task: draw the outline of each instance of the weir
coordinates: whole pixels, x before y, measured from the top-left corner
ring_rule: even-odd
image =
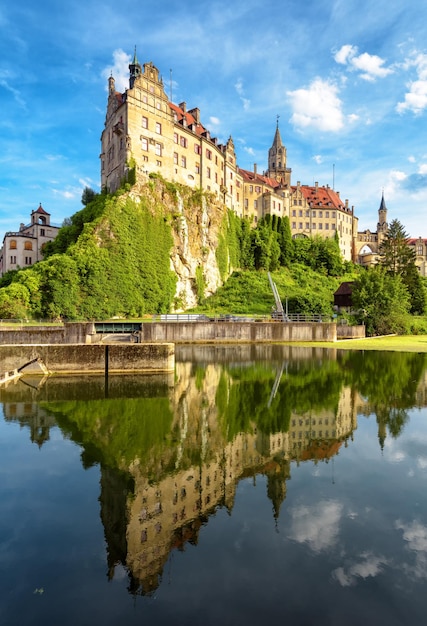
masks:
[[[140,373],[169,372],[174,370],[175,361],[174,352],[174,345],[170,343],[160,343],[156,345],[129,343],[106,344],[66,344],[0,345],[0,383],[3,376],[2,372],[10,373],[16,371],[15,377],[22,375],[24,368],[31,363],[44,364],[37,373],[31,370],[31,374],[75,374],[80,373],[93,374]]]

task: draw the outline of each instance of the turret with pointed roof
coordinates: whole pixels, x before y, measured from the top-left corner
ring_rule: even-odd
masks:
[[[378,233],[385,233],[388,231],[387,214],[387,209],[384,198],[384,192],[382,192],[382,197],[380,205],[378,212],[379,216],[379,220],[377,225],[377,229]]]
[[[141,75],[142,71],[142,68],[137,58],[136,50],[136,46],[135,45],[134,56],[132,62],[129,66],[130,75],[129,80],[130,89],[132,89],[135,81],[137,77]]]
[[[286,167],[286,149],[282,141],[279,128],[279,122],[277,117],[277,122],[275,134],[272,146],[269,150],[268,159],[268,167],[267,176],[275,179],[284,186],[290,186],[291,182],[291,169]]]

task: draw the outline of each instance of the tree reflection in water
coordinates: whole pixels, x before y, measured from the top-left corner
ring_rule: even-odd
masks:
[[[174,549],[182,550],[187,543],[197,544],[200,529],[219,508],[233,509],[237,484],[245,477],[265,476],[273,515],[277,523],[284,500],[293,463],[328,462],[351,438],[359,415],[376,415],[379,443],[382,449],[387,436],[398,438],[408,419],[408,409],[419,403],[425,406],[425,354],[323,351],[278,346],[228,348],[208,347],[178,349],[175,377],[161,376],[96,379],[50,379],[41,387],[16,385],[0,392],[6,420],[16,420],[30,428],[31,440],[41,446],[49,437],[49,429],[57,423],[64,434],[82,447],[82,462],[85,468],[99,463],[101,470],[101,514],[107,546],[108,575],[111,580],[119,563],[126,567],[129,575],[129,591],[134,594],[150,594],[159,586],[165,564]]]

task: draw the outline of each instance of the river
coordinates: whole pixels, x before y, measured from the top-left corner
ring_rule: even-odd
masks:
[[[280,346],[177,346],[175,373],[168,375],[94,377],[26,377],[0,390],[0,623],[4,626],[57,625],[255,625],[273,622],[294,625],[425,625],[427,608],[427,367],[426,354],[340,351]]]

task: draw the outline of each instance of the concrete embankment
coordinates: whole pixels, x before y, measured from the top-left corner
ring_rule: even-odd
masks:
[[[0,378],[5,373],[21,368],[28,363],[35,361],[29,368],[31,372],[63,374],[88,373],[101,373],[105,374],[133,372],[166,372],[174,370],[174,345],[165,343],[154,345],[147,345],[130,343],[122,344],[118,343],[105,345],[101,344],[86,345],[82,344],[46,345],[0,345]],[[24,367],[22,374],[26,371]]]
[[[333,342],[337,340],[337,327],[335,323],[318,323],[242,322],[182,322],[178,323],[158,322],[143,324],[140,333],[140,341],[151,343],[165,342],[180,343],[208,343],[213,342],[236,343],[260,343],[267,342],[271,343],[290,342]]]

